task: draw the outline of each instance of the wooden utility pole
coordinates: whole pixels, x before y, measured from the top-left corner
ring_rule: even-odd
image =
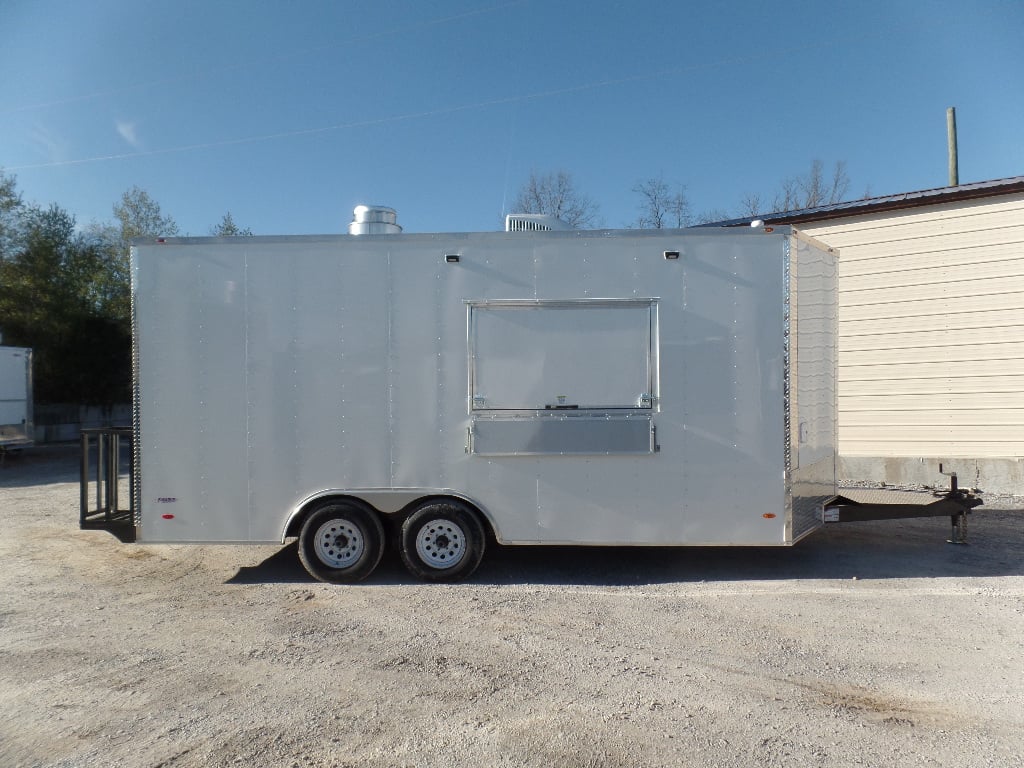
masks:
[[[956,120],[955,107],[948,107],[947,112],[948,159],[949,186],[958,186],[958,168],[957,145]]]

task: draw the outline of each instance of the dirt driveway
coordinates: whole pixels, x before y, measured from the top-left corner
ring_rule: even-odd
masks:
[[[107,533],[77,529],[78,491],[74,448],[46,446],[7,460],[0,473],[0,766],[566,766],[1021,766],[1024,752],[1024,513],[1019,499],[991,498],[972,518],[970,547],[947,546],[947,520],[829,526],[793,549],[492,549],[469,583],[429,586],[412,580],[394,558],[358,587],[329,586],[310,580],[290,547],[158,546],[123,544]]]

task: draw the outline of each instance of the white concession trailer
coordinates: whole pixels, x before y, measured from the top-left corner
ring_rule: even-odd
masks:
[[[786,226],[728,230],[574,231],[166,239],[136,242],[131,250],[135,399],[132,526],[139,542],[282,542],[297,535],[300,558],[313,577],[334,583],[361,580],[375,568],[387,543],[394,541],[411,573],[429,580],[456,580],[475,569],[490,536],[503,544],[646,545],[791,545],[823,524],[823,507],[836,495],[836,252]]]
[[[32,349],[20,347],[0,346],[0,452],[10,448],[18,448],[33,444],[34,440],[32,382]]]

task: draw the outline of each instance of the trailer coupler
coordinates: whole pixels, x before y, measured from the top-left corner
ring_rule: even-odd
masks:
[[[839,494],[823,504],[822,518],[824,523],[854,522],[948,516],[951,521],[952,533],[947,543],[962,545],[968,544],[968,524],[967,517],[975,507],[981,506],[984,502],[981,498],[970,491],[959,488],[956,473],[944,473],[940,463],[939,472],[950,477],[950,489],[944,493],[936,493],[937,498],[929,503],[910,503],[877,501],[873,498],[868,501],[853,499]]]

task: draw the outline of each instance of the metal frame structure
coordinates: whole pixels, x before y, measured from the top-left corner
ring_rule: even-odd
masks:
[[[122,540],[133,541],[136,522],[134,454],[134,435],[131,427],[82,428],[80,438],[80,528],[107,530],[117,533]],[[122,507],[119,485],[121,474],[121,452],[122,442],[128,448],[130,457],[127,472],[129,482],[128,507]],[[95,453],[94,474],[90,458],[94,447]]]
[[[947,541],[952,544],[964,545],[968,544],[968,527],[967,516],[984,501],[969,490],[959,488],[956,472],[945,473],[940,463],[939,472],[950,477],[950,487],[946,493],[935,492],[935,501],[925,504],[861,501],[838,495],[823,506],[823,519],[824,523],[859,522],[948,516],[951,521],[951,538]]]

